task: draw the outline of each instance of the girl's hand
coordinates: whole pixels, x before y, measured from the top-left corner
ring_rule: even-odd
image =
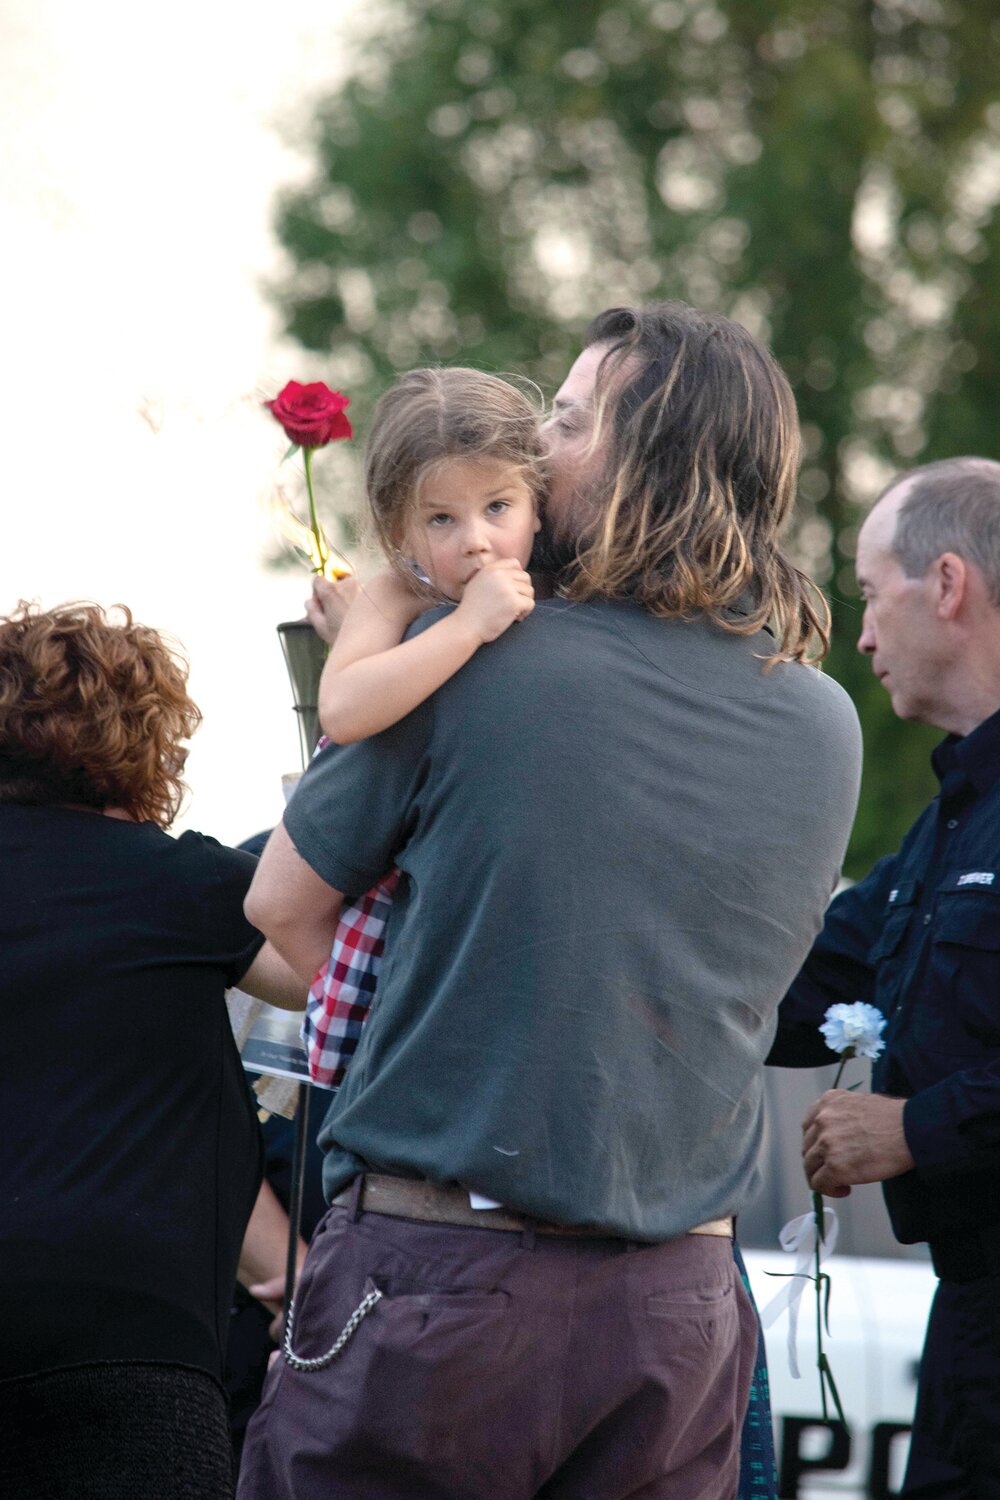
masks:
[[[515,621],[524,619],[534,608],[534,592],[530,576],[513,557],[486,562],[473,576],[466,586],[457,612],[483,643],[496,639]]]

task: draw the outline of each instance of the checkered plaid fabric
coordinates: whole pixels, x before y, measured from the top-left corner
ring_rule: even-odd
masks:
[[[332,1089],[341,1085],[348,1064],[355,1051],[374,996],[384,945],[384,932],[400,873],[396,868],[359,899],[342,910],[328,963],[319,971],[310,989],[301,1034],[307,1053],[310,1077],[316,1083]]]

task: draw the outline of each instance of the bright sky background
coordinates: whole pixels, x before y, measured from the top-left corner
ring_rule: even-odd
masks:
[[[269,225],[275,188],[302,175],[307,161],[283,141],[282,124],[307,118],[301,106],[342,72],[345,0],[288,0],[280,7],[191,0],[153,9],[130,0],[0,0],[0,241],[2,245],[0,398],[5,474],[0,535],[0,613],[24,596],[49,605],[76,598],[129,603],[136,617],[177,637],[192,661],[191,691],[206,715],[187,766],[192,795],[179,822],[235,843],[281,816],[281,773],[299,769],[298,737],[275,624],[301,615],[308,575],[266,571],[263,560],[274,543],[265,501],[286,442],[259,402],[291,378],[319,378],[323,368],[279,340],[276,319],[260,295],[263,282],[281,264]]]

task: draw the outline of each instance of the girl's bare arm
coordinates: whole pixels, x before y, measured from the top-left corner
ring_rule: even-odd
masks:
[[[486,564],[469,584],[458,608],[413,639],[402,641],[407,627],[425,606],[390,569],[380,573],[352,604],[326,664],[320,684],[319,713],[323,729],[335,743],[346,744],[376,734],[402,719],[458,671],[484,642],[491,640],[534,607],[530,579],[513,559]]]

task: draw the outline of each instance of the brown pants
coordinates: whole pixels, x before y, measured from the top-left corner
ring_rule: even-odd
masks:
[[[238,1500],[639,1500],[731,1500],[737,1490],[740,1434],[758,1343],[756,1321],[726,1238],[690,1236],[656,1246],[633,1246],[619,1240],[557,1237],[434,1225],[333,1207],[314,1235],[296,1299],[292,1350],[303,1359],[329,1351],[368,1290],[382,1292],[335,1358],[321,1369],[300,1371],[276,1359],[246,1439]]]

